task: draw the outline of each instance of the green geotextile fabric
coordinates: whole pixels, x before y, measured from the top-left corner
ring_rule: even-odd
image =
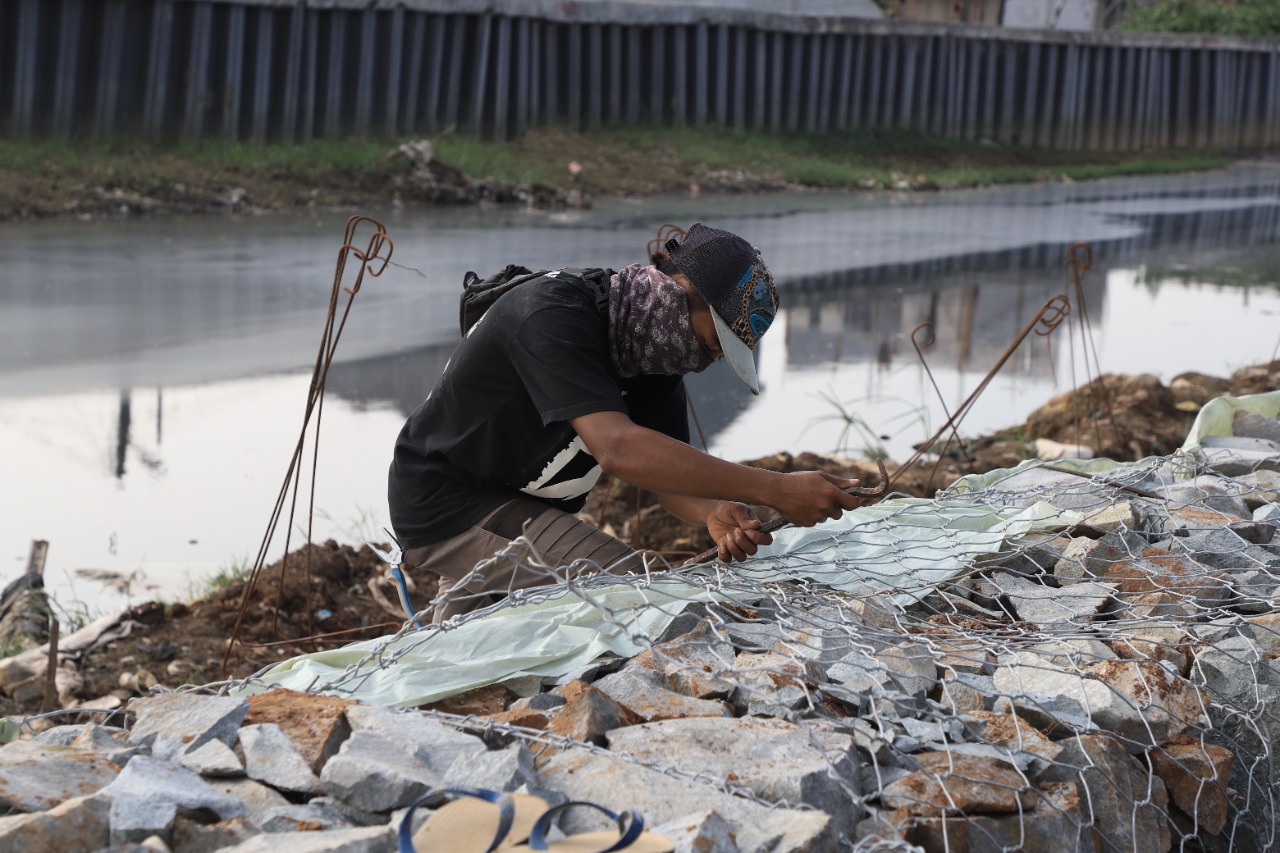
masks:
[[[725,567],[715,564],[691,573],[657,573],[625,583],[593,586],[535,603],[495,608],[447,629],[429,628],[294,658],[271,668],[235,692],[252,693],[278,686],[303,691],[333,693],[373,704],[410,706],[435,701],[473,688],[528,676],[558,677],[582,668],[606,652],[626,657],[639,653],[689,602],[754,597],[758,584],[804,579],[858,593],[884,593],[901,604],[925,595],[932,584],[965,570],[978,554],[997,552],[1003,539],[1035,530],[1058,529],[1079,519],[1041,502],[1026,508],[995,508],[917,499],[896,499],[844,513],[843,518],[810,528],[791,528],[776,532],[774,543],[726,574],[723,587],[718,581]]]
[[[1192,455],[1200,450],[1202,439],[1208,436],[1229,436],[1233,434],[1232,429],[1233,416],[1236,411],[1243,410],[1270,418],[1280,417],[1280,391],[1241,396],[1224,396],[1213,399],[1202,407],[1191,427],[1187,437],[1179,452]]]

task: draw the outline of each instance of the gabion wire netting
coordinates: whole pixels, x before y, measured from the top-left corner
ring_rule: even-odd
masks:
[[[1280,577],[1280,463],[1209,467],[1190,457],[1172,456],[1089,474],[1032,463],[987,486],[964,481],[931,501],[894,497],[835,532],[768,559],[678,569],[655,557],[644,574],[615,577],[547,566],[520,539],[494,559],[547,575],[547,586],[515,590],[509,599],[441,626],[406,627],[307,689],[359,698],[372,679],[390,675],[464,625],[567,593],[633,646],[566,673],[511,682],[525,697],[561,690],[570,677],[593,683],[648,721],[587,743],[480,715],[435,715],[461,728],[526,743],[541,759],[567,750],[605,755],[768,807],[822,811],[830,817],[832,850],[1060,851],[1266,850],[1275,848],[1277,699],[1280,694],[1280,616],[1275,609]],[[765,767],[750,750],[750,733],[765,724],[803,734],[783,767]],[[745,741],[714,757],[697,739],[681,740],[704,716],[722,727],[733,717]],[[1002,535],[973,543],[974,517],[1008,518],[1037,507],[1035,527],[1001,526]],[[274,683],[265,671],[242,686]],[[636,593],[618,604],[620,585]]]

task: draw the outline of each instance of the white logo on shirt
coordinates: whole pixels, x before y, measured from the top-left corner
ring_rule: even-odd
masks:
[[[547,464],[538,477],[520,490],[525,493],[540,498],[554,500],[572,499],[587,493],[599,479],[602,471],[598,464],[593,466],[585,475],[571,479],[560,479],[561,474],[580,453],[587,457],[592,458],[580,436],[575,436],[568,446],[555,455]]]

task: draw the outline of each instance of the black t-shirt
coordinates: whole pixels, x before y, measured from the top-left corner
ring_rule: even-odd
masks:
[[[397,440],[389,475],[388,495],[392,525],[405,549],[433,544],[465,531],[504,503],[525,495],[567,512],[578,512],[602,471],[567,421],[599,411],[622,411],[636,423],[688,442],[685,390],[681,376],[619,377],[607,351],[607,318],[597,306],[595,288],[581,280],[547,278],[521,285],[500,297],[456,347],[434,389],[408,419]]]

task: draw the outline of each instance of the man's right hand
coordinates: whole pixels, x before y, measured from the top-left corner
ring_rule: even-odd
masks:
[[[859,480],[838,477],[821,471],[802,471],[785,474],[777,481],[783,485],[766,503],[781,514],[789,522],[800,527],[810,527],[824,521],[839,518],[845,510],[856,508],[862,502],[861,498],[843,490],[859,486]]]

